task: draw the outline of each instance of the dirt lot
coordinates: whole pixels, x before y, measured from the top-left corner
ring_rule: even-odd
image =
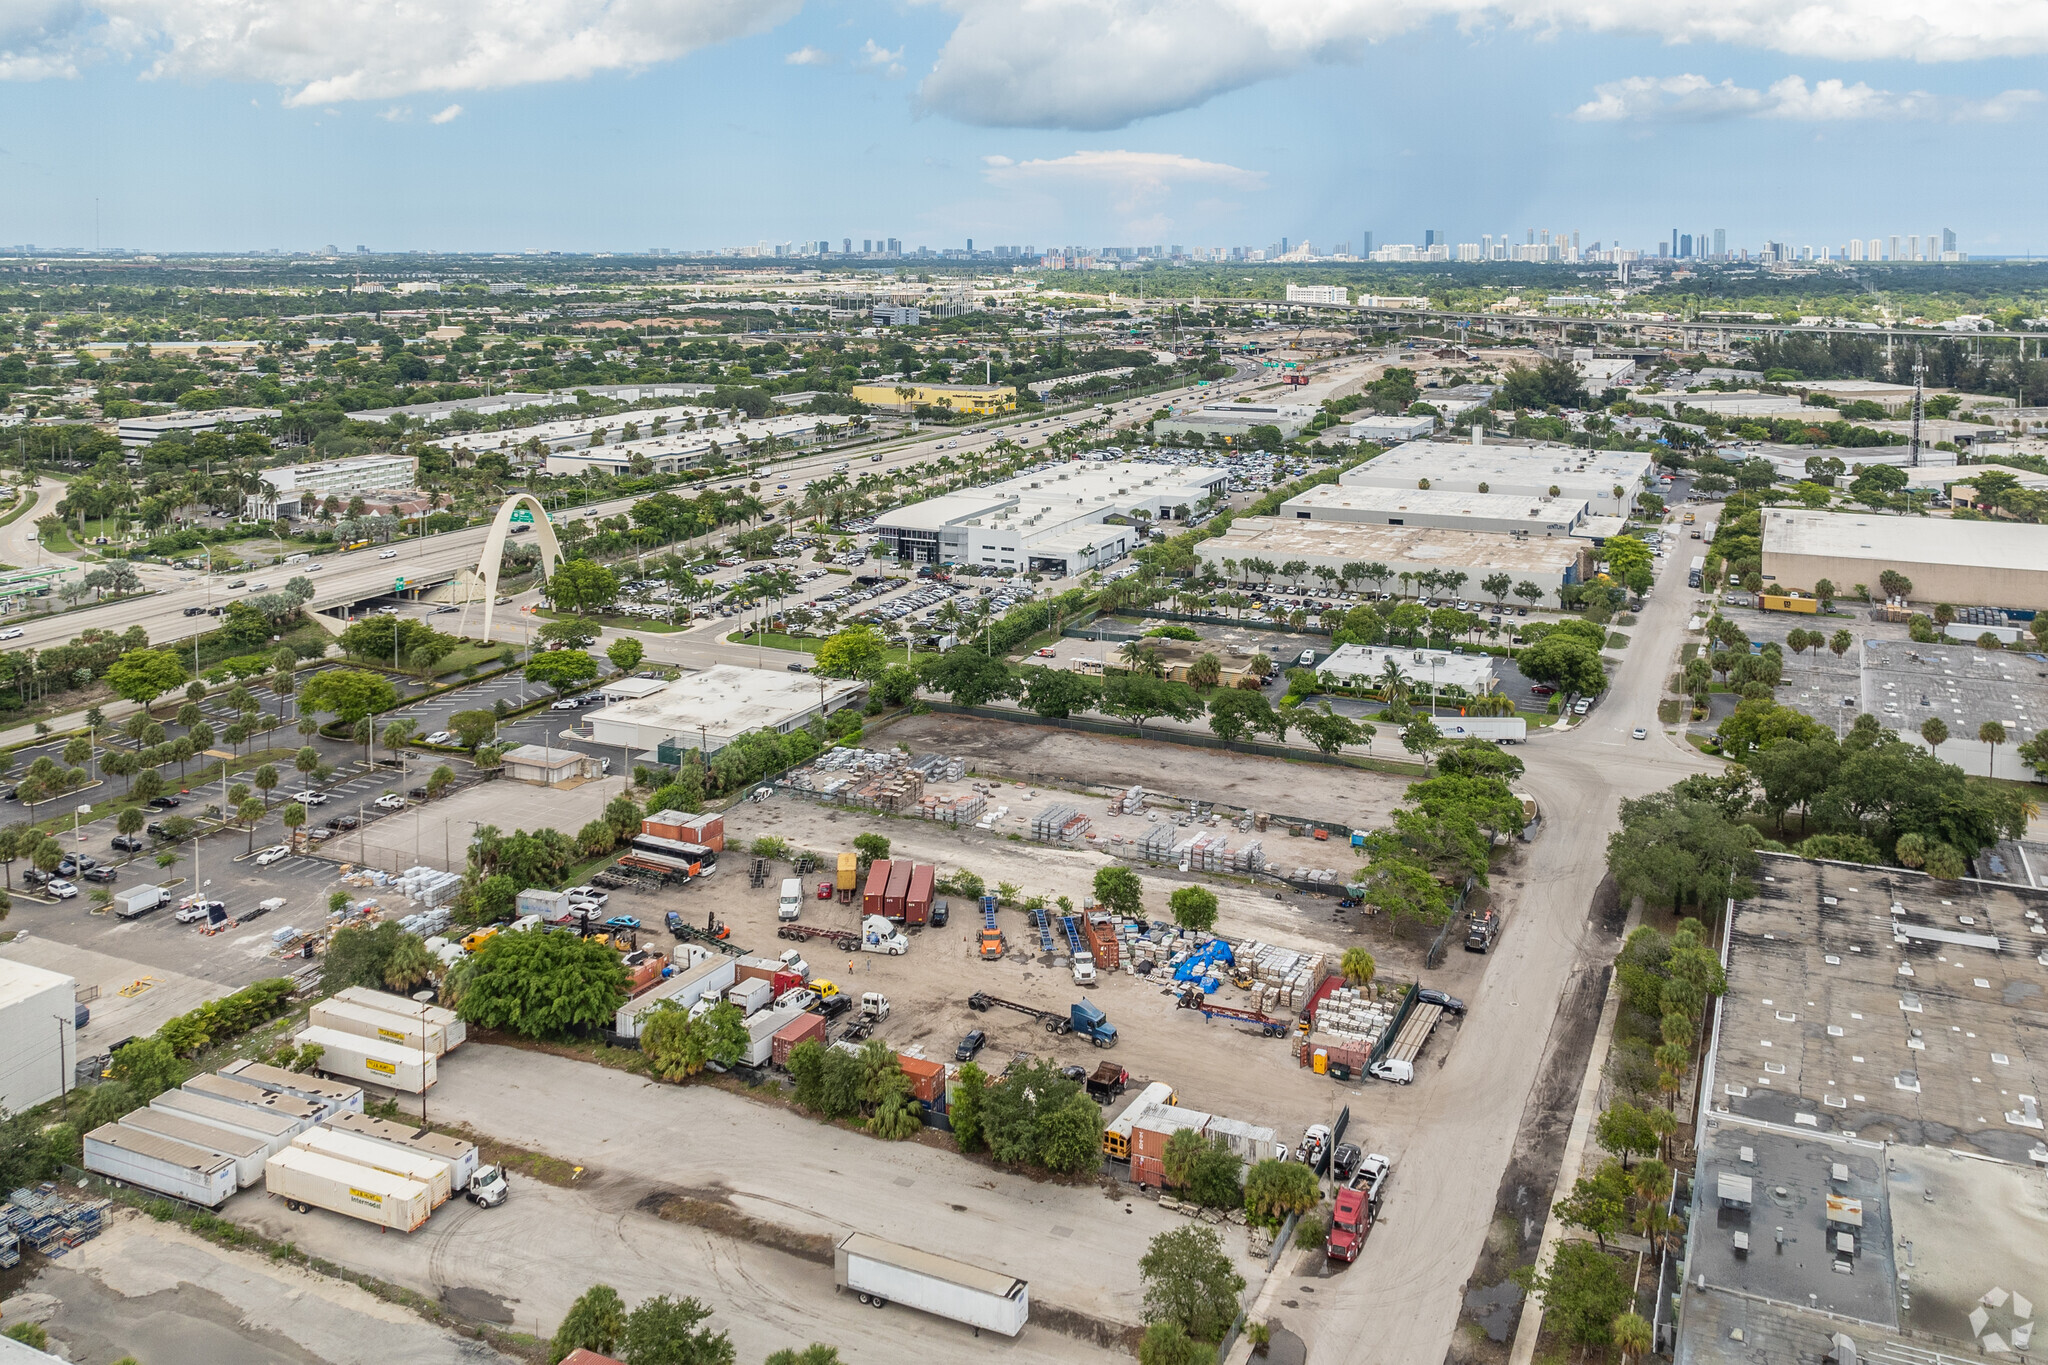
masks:
[[[996,724],[977,718],[933,714],[902,717],[877,733],[874,743],[907,745],[913,752],[960,755],[976,773],[1106,792],[1142,783],[1150,793],[1363,827],[1385,824],[1409,782],[1405,778],[1377,772],[1306,762],[1295,762],[1024,724]]]

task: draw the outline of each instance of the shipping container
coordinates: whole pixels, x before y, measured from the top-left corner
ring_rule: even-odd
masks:
[[[777,1031],[771,1038],[771,1064],[778,1068],[786,1068],[789,1054],[798,1045],[806,1041],[824,1042],[827,1030],[825,1019],[820,1015],[806,1012]]]
[[[933,899],[936,871],[935,866],[920,864],[912,868],[905,899],[904,922],[909,925],[920,926],[927,923]]]
[[[858,856],[850,852],[841,852],[837,857],[836,888],[843,898],[857,889],[858,866]]]
[[[736,981],[744,981],[758,979],[772,982],[774,977],[785,969],[779,958],[755,957],[741,957],[736,960]]]
[[[362,987],[348,987],[331,997],[335,1000],[401,1014],[410,1019],[424,1019],[429,1023],[440,1026],[446,1035],[447,1050],[453,1051],[466,1040],[466,1023],[452,1010],[433,1004],[422,1004],[391,993]]]
[[[261,1181],[264,1164],[273,1150],[265,1140],[208,1125],[174,1112],[143,1107],[132,1111],[118,1122],[123,1126],[140,1130],[229,1158],[234,1162],[237,1188],[253,1188]]]
[[[296,1204],[321,1208],[407,1233],[426,1223],[431,1211],[431,1193],[422,1183],[292,1146],[270,1157],[265,1169],[266,1192]]]
[[[774,1035],[806,1012],[792,1007],[781,1007],[762,1011],[746,1021],[749,1038],[747,1049],[738,1060],[740,1064],[755,1067],[766,1066],[772,1058]]]
[[[854,1291],[861,1303],[879,1307],[896,1303],[1014,1338],[1023,1328],[1029,1316],[1028,1281],[860,1233],[852,1233],[836,1247],[834,1265],[835,1287]]]
[[[944,1092],[945,1069],[942,1064],[925,1059],[899,1054],[899,1064],[904,1075],[911,1082],[912,1094],[923,1103],[929,1104],[939,1101]]]
[[[1104,1152],[1114,1159],[1127,1159],[1130,1154],[1131,1133],[1134,1121],[1150,1106],[1171,1102],[1175,1094],[1173,1087],[1164,1082],[1153,1082],[1130,1101],[1104,1129]]]
[[[410,1017],[391,1011],[331,999],[314,1002],[308,1010],[308,1024],[408,1049],[417,1056],[423,1045],[430,1056],[439,1057],[445,1053],[445,1031],[415,1014]]]
[[[480,1165],[479,1150],[475,1144],[444,1134],[416,1127],[411,1122],[380,1119],[357,1113],[342,1113],[328,1120],[325,1126],[335,1131],[350,1133],[363,1138],[417,1150],[449,1162],[452,1168],[453,1189],[463,1191]]]
[[[326,1103],[330,1106],[330,1114],[341,1112],[363,1112],[363,1093],[360,1087],[307,1074],[293,1072],[251,1060],[237,1060],[220,1069],[219,1074],[238,1078],[277,1093],[288,1094]]]
[[[863,892],[863,916],[883,915],[887,888],[893,866],[892,860],[878,860],[871,864]]]
[[[651,836],[680,842],[685,840],[684,825],[691,817],[686,813],[670,809],[649,813],[643,818],[641,833]]]
[[[1105,910],[1090,910],[1081,917],[1080,925],[1083,936],[1095,965],[1099,970],[1114,971],[1120,968],[1121,943],[1118,936],[1116,919]]]
[[[438,1073],[438,1061],[429,1050],[424,1057],[416,1050],[315,1026],[302,1030],[293,1040],[300,1046],[315,1042],[325,1050],[318,1064],[320,1071],[352,1080],[416,1094],[435,1083]]]
[[[909,860],[892,860],[888,881],[885,886],[883,915],[892,921],[901,922],[905,919],[905,907],[913,866]]]
[[[1248,1166],[1260,1160],[1275,1158],[1279,1149],[1274,1129],[1216,1115],[1204,1129],[1205,1136],[1222,1138],[1229,1150]]]
[[[106,1124],[83,1137],[83,1164],[87,1171],[210,1209],[217,1209],[238,1189],[235,1158],[120,1124]]]
[[[291,1145],[302,1150],[315,1152],[423,1184],[430,1191],[430,1207],[440,1207],[454,1192],[454,1163],[410,1148],[396,1146],[324,1126],[298,1135]]]
[[[273,1152],[287,1145],[292,1137],[312,1124],[187,1091],[166,1091],[151,1101],[151,1107],[178,1114],[240,1135],[264,1140]]]
[[[666,1003],[686,1011],[706,996],[717,996],[735,984],[737,964],[735,959],[721,955],[698,962],[695,966],[679,972],[620,1007],[615,1018],[614,1031],[628,1039],[636,1038],[648,1012]]]
[[[567,908],[567,892],[541,888],[531,888],[517,893],[515,906],[518,916],[539,915],[544,921],[551,922],[562,914]]]
[[[722,816],[705,814],[690,816],[682,826],[681,840],[703,846],[715,851],[723,851],[725,847],[725,833]]]
[[[1184,1129],[1205,1132],[1211,1120],[1210,1114],[1167,1104],[1153,1104],[1135,1116],[1131,1129],[1130,1148],[1133,1181],[1142,1184],[1163,1184],[1163,1159],[1167,1145],[1173,1134]]]
[[[186,1081],[180,1088],[193,1093],[202,1094],[278,1114],[290,1118],[316,1123],[332,1109],[329,1104],[297,1096],[270,1091],[236,1078],[206,1073]]]

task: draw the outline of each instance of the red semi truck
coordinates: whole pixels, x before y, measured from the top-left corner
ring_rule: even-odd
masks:
[[[1373,1154],[1367,1156],[1336,1196],[1326,1241],[1326,1259],[1348,1263],[1355,1261],[1377,1218],[1381,1196],[1390,1172],[1390,1165],[1384,1156]]]

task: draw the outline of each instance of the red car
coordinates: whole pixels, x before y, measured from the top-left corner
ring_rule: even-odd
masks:
[[[833,893],[833,883],[829,881],[820,881],[817,886],[817,899],[822,901],[832,899]]]
[[[1554,686],[1540,683],[1532,685],[1531,690],[1532,694],[1540,696],[1551,695],[1555,693],[1557,689]]]

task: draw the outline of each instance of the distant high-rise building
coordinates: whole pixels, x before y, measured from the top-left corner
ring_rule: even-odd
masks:
[[[1726,257],[1726,229],[1718,228],[1713,230],[1713,249],[1714,255],[1718,260]]]
[[[1944,256],[1958,251],[1957,234],[1951,229],[1943,228],[1941,232],[1941,250]]]
[[[972,253],[974,249],[973,239],[969,238],[966,241],[966,250],[970,253]]]
[[[1536,245],[1536,230],[1533,228],[1528,228],[1526,238],[1526,245]]]
[[[1425,248],[1435,245],[1438,240],[1438,233],[1436,229],[1424,229],[1424,240],[1423,244]]]
[[[1666,258],[1670,255],[1673,248],[1673,244],[1660,241],[1658,245],[1658,254],[1660,258]]]
[[[1917,261],[1922,259],[1920,251],[1920,239],[1918,234],[1909,234],[1907,240],[1908,244],[1906,259],[1910,261]]]
[[[1668,254],[1673,257],[1677,257],[1679,253],[1680,234],[1675,227],[1671,231]]]
[[[1362,231],[1360,255],[1369,258],[1374,248],[1374,237],[1372,231]]]
[[[900,239],[889,238],[886,245],[887,253],[891,255],[901,255],[901,249]]]
[[[1693,236],[1689,233],[1679,235],[1677,245],[1674,249],[1674,255],[1682,259],[1691,257],[1693,253]]]
[[[1856,263],[1865,260],[1863,240],[1852,238],[1847,245],[1846,252],[1846,259]]]
[[[1896,234],[1889,236],[1889,251],[1887,259],[1894,261],[1902,260],[1902,238]]]
[[[360,255],[365,255],[369,254],[369,248],[365,245],[358,244],[355,249],[356,253]]]

